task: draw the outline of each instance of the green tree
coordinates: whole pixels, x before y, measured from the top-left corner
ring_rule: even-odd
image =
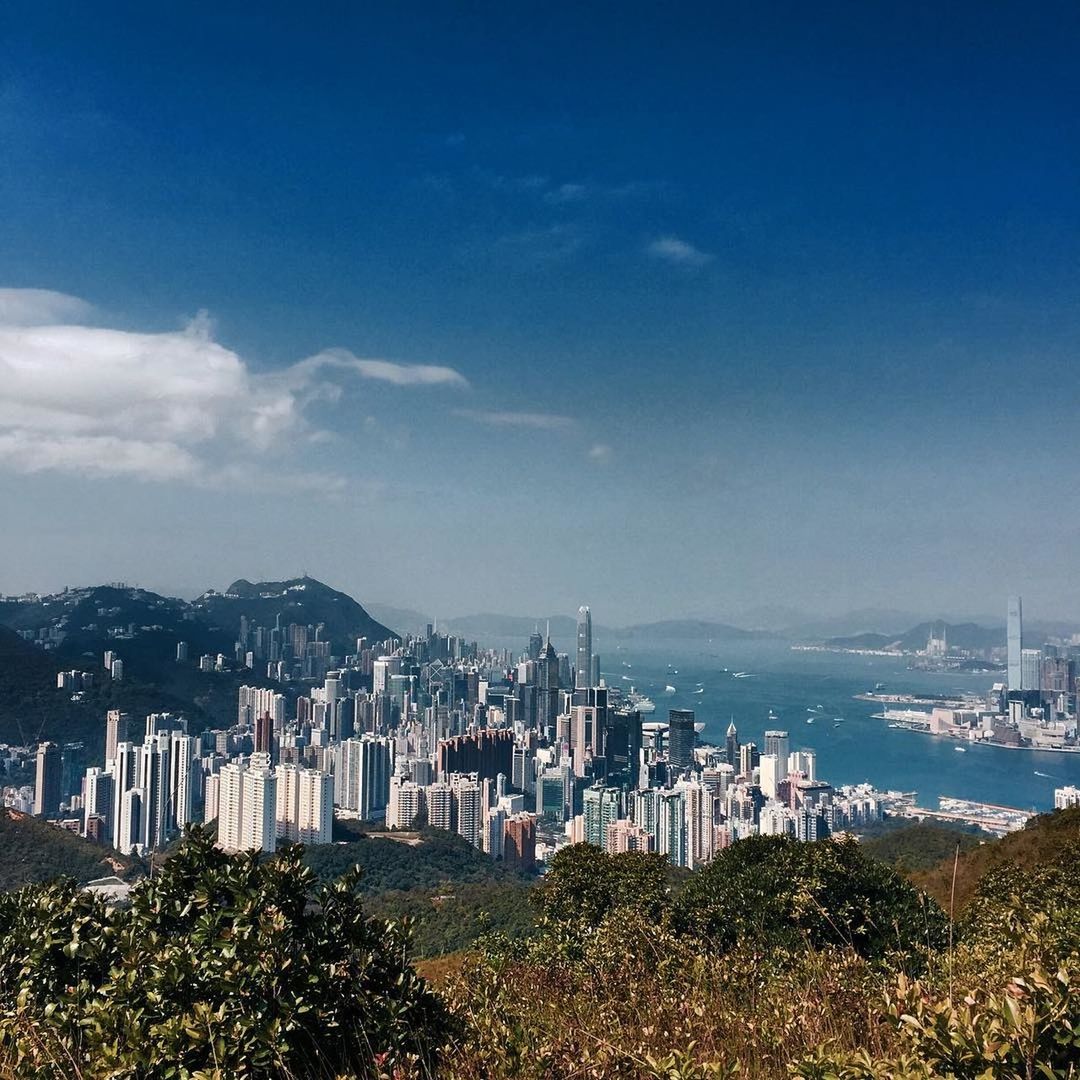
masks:
[[[401,925],[366,917],[357,887],[358,872],[318,888],[297,847],[271,858],[220,853],[205,832],[193,830],[158,877],[137,887],[129,910],[110,911],[63,883],[13,893],[0,910],[0,1044],[16,1064],[15,1075],[145,1080],[373,1076],[399,1069],[426,1075],[433,1072],[451,1029],[442,1003],[409,964],[409,937]]]
[[[577,844],[563,849],[555,855],[543,883],[536,891],[536,900],[544,920],[566,929],[584,931],[595,929],[609,914],[618,909],[630,909],[650,920],[658,920],[668,905],[667,878],[668,863],[662,855],[634,852],[611,855],[591,845]]]
[[[762,950],[851,946],[862,957],[881,960],[890,954],[916,959],[923,949],[939,947],[947,938],[947,921],[937,905],[889,868],[865,856],[854,839],[804,844],[785,837],[750,837],[724,850],[707,866],[690,878],[675,904],[675,925],[683,932],[699,936],[724,951],[742,942]]]

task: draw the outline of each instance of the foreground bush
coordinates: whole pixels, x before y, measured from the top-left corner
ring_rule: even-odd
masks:
[[[220,853],[205,833],[194,831],[156,879],[137,887],[130,910],[111,911],[68,883],[34,887],[0,898],[0,1045],[9,1075],[54,1078],[216,1080],[355,1076],[432,1075],[450,1030],[444,1005],[410,967],[408,937],[400,926],[365,916],[353,874],[318,888],[297,847],[270,859]]]
[[[1066,1080],[1080,1076],[1080,857],[1067,847],[1052,865],[989,875],[972,906],[952,932],[942,911],[887,868],[870,863],[851,845],[828,842],[802,845],[767,839],[742,841],[696,875],[672,898],[652,861],[572,847],[557,857],[539,896],[544,918],[537,936],[525,943],[493,938],[449,979],[443,991],[466,1030],[448,1064],[454,1080],[706,1080],[718,1078],[837,1080]]]

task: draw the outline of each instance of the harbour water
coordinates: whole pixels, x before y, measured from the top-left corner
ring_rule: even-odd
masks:
[[[819,775],[835,785],[868,781],[878,788],[919,792],[919,805],[936,809],[938,796],[951,796],[1041,811],[1053,809],[1053,789],[1067,784],[1080,785],[1080,754],[1064,754],[972,745],[958,754],[957,741],[889,727],[886,721],[872,717],[882,706],[853,697],[883,682],[890,693],[984,693],[1001,675],[910,672],[901,658],[795,651],[786,643],[767,641],[712,642],[692,641],[637,642],[598,644],[604,680],[625,690],[632,685],[655,701],[657,712],[647,719],[664,720],[670,708],[692,708],[705,727],[701,740],[721,744],[730,719],[734,719],[741,741],[763,745],[765,729],[787,729],[792,749],[807,747],[817,751]]]

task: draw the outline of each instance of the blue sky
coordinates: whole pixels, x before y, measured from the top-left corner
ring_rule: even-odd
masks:
[[[12,5],[0,16],[0,497],[14,512],[3,532],[0,591],[120,578],[178,592],[306,569],[359,596],[442,612],[571,610],[588,601],[604,622],[687,614],[728,617],[765,602],[829,612],[875,604],[948,612],[992,610],[1008,590],[1023,590],[1033,614],[1077,615],[1080,591],[1069,572],[1080,548],[1076,356],[1080,332],[1078,13],[1074,5],[743,5],[303,5]]]

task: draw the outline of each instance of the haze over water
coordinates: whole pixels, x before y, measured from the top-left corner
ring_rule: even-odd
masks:
[[[886,721],[872,718],[883,706],[854,699],[854,695],[871,690],[878,681],[886,684],[887,693],[921,693],[985,692],[1004,676],[908,671],[902,659],[791,650],[787,643],[765,642],[667,642],[657,645],[633,642],[618,646],[598,641],[602,674],[609,685],[634,686],[654,700],[657,712],[647,719],[665,720],[668,708],[691,708],[706,726],[701,740],[721,745],[729,720],[734,719],[741,741],[764,745],[764,731],[772,727],[789,731],[792,750],[807,746],[818,752],[818,776],[836,785],[868,781],[878,788],[919,792],[918,804],[935,810],[939,796],[951,796],[1043,811],[1053,808],[1053,788],[1080,782],[1080,755],[967,745],[967,753],[957,753],[957,741],[889,727]],[[735,671],[751,672],[753,677],[734,679]],[[677,688],[674,694],[665,693],[666,684]],[[778,718],[769,720],[770,708]]]

